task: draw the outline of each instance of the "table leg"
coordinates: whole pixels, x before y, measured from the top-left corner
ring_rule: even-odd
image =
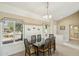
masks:
[[[37,54],[36,52],[37,56],[39,56],[38,46],[37,48]]]

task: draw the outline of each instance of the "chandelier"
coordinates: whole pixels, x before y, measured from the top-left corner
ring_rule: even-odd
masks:
[[[43,16],[44,19],[51,19],[52,17],[51,13],[50,15],[49,12],[49,3],[47,1],[46,6],[46,15]]]

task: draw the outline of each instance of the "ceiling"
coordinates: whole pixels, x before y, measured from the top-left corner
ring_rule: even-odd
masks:
[[[47,3],[45,2],[8,2],[4,3],[0,3],[0,8],[1,10],[0,11],[10,12],[13,13],[24,16],[26,16],[38,19],[42,19],[43,16],[47,14],[46,13],[47,9],[46,10]],[[50,13],[52,15],[52,19],[54,20],[58,20],[70,15],[78,11],[79,9],[79,3],[77,2],[49,2],[49,9],[48,7],[49,11],[49,15]],[[13,12],[13,11],[14,11],[15,12]]]

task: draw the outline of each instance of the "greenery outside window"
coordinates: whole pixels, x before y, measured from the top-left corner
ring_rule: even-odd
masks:
[[[14,42],[13,41],[14,37],[13,33],[14,35],[14,25],[13,21],[5,20],[4,19],[2,26],[3,24],[3,39],[2,37],[3,44],[8,43]]]
[[[2,35],[1,33],[2,37],[2,39],[1,40],[3,44],[6,44],[11,43],[15,41],[19,41],[23,39],[23,24],[19,22],[17,22],[8,18],[5,20],[5,18],[1,21],[2,23],[2,29],[1,27],[2,31]]]

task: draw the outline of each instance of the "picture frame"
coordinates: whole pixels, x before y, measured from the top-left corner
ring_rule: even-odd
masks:
[[[65,30],[65,26],[60,26],[60,30]]]

